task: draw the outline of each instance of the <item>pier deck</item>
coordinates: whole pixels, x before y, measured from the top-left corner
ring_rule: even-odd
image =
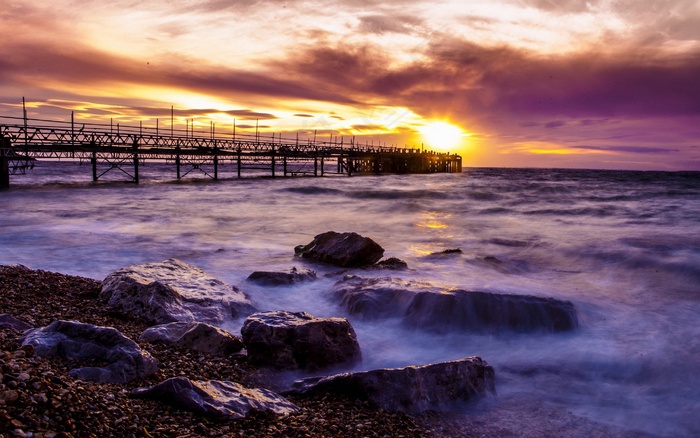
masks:
[[[43,159],[58,160],[66,159],[92,163],[92,181],[97,181],[111,170],[119,169],[129,181],[139,184],[139,165],[150,159],[174,165],[175,176],[179,179],[194,171],[218,180],[220,167],[224,165],[234,166],[238,178],[244,169],[256,169],[268,171],[271,176],[307,175],[322,176],[326,173],[346,174],[423,173],[462,172],[462,159],[460,155],[427,151],[417,148],[384,147],[343,142],[290,139],[279,137],[263,138],[259,135],[236,135],[235,131],[227,136],[214,134],[213,126],[209,136],[178,132],[139,127],[113,127],[77,125],[73,123],[20,119],[15,123],[0,123],[0,188],[10,187],[10,175],[25,172],[33,167],[35,160]]]

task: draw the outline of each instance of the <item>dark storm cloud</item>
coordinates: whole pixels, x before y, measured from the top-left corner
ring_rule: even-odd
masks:
[[[312,48],[280,63],[280,69],[296,73],[298,79],[317,84],[331,96],[362,96],[411,107],[422,113],[434,113],[447,108],[472,117],[486,117],[490,115],[516,115],[585,118],[700,115],[700,51],[679,57],[665,56],[649,51],[628,55],[624,54],[612,55],[590,53],[565,56],[539,56],[509,48],[488,48],[464,41],[444,41],[430,46],[425,60],[393,69],[387,67],[387,56],[373,47],[343,46]]]
[[[184,58],[170,65],[152,64],[146,60],[137,60],[78,46],[50,46],[40,43],[22,42],[13,44],[11,53],[0,44],[0,57],[3,61],[2,75],[4,84],[14,83],[17,87],[28,86],[41,86],[44,82],[59,83],[78,88],[84,84],[112,86],[119,83],[126,84],[172,87],[229,98],[244,95],[265,96],[281,98],[296,98],[347,103],[354,103],[351,98],[318,87],[306,79],[293,80],[275,71],[261,72],[252,72],[217,66],[209,66]]]

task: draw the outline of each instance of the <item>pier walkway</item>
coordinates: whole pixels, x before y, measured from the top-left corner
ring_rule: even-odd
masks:
[[[38,159],[59,160],[67,159],[91,164],[93,181],[97,181],[110,171],[120,171],[128,181],[139,184],[139,165],[150,160],[173,164],[176,178],[180,179],[194,171],[216,180],[222,165],[233,166],[239,179],[244,168],[262,170],[272,176],[305,175],[322,176],[326,173],[353,175],[362,174],[462,172],[462,157],[455,154],[433,152],[415,148],[383,147],[352,142],[325,141],[292,139],[272,136],[265,138],[259,134],[236,135],[235,130],[225,136],[215,132],[213,124],[208,136],[188,131],[175,131],[171,126],[167,131],[157,128],[92,125],[52,121],[2,117],[0,121],[0,188],[10,187],[10,175],[28,172]]]

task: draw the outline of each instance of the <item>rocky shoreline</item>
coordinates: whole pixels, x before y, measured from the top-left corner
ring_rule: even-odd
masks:
[[[141,343],[142,347],[159,361],[158,371],[149,377],[125,384],[96,383],[72,378],[67,372],[77,365],[66,359],[35,357],[31,349],[20,345],[20,332],[7,328],[0,328],[0,436],[60,437],[125,436],[207,436],[216,437],[239,436],[369,437],[480,436],[486,432],[489,436],[501,436],[503,431],[458,421],[448,414],[428,413],[413,415],[383,411],[372,406],[367,402],[336,395],[323,394],[310,398],[288,397],[300,410],[287,416],[280,416],[268,413],[254,413],[246,418],[234,420],[217,420],[167,406],[156,401],[130,398],[131,391],[137,387],[152,385],[172,377],[185,376],[193,380],[229,380],[253,387],[265,387],[273,384],[265,370],[249,363],[245,354],[219,358],[156,343]],[[98,299],[100,281],[14,266],[0,266],[0,314],[7,314],[36,327],[45,326],[56,320],[73,320],[101,326],[114,327],[130,339],[135,339],[152,324],[133,316],[115,312]]]

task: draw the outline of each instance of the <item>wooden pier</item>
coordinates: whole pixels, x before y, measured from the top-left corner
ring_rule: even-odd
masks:
[[[165,132],[156,128],[92,125],[30,119],[14,119],[16,123],[0,123],[0,189],[10,186],[10,175],[28,172],[37,160],[71,160],[91,164],[93,182],[97,181],[110,171],[120,171],[127,180],[138,184],[140,180],[139,166],[147,161],[158,161],[173,165],[176,179],[180,179],[193,172],[218,180],[221,167],[230,165],[240,179],[243,170],[250,169],[260,170],[273,177],[281,174],[285,176],[305,175],[322,176],[327,173],[351,175],[361,174],[462,172],[462,159],[460,155],[427,151],[420,148],[399,148],[356,144],[353,138],[349,143],[334,141],[301,140],[278,137],[263,138],[260,134],[250,135],[236,135],[235,130],[227,135],[215,134],[213,124],[208,137],[188,131],[176,131],[171,127]]]

